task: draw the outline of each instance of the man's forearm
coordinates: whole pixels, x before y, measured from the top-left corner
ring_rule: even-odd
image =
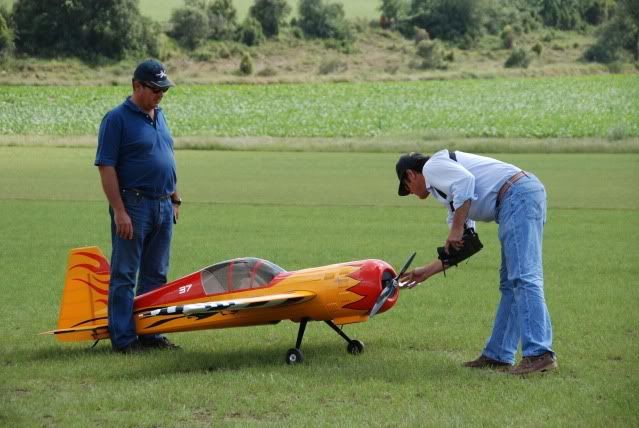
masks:
[[[455,210],[451,227],[452,230],[463,231],[463,227],[468,217],[468,213],[470,208],[471,202],[470,200],[466,200],[460,207]]]
[[[100,173],[103,190],[111,207],[112,207],[114,211],[121,211],[125,209],[120,193],[119,182],[115,168],[111,166],[99,166],[98,168]]]

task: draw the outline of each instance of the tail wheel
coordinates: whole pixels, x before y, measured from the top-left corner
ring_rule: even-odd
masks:
[[[364,343],[358,340],[353,340],[348,343],[347,348],[348,353],[355,355],[361,354],[364,350]]]
[[[304,358],[303,353],[298,349],[296,348],[292,348],[287,351],[286,358],[286,363],[290,365],[298,364],[303,362]]]

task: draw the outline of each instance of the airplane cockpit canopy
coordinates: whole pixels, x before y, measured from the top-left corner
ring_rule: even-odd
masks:
[[[201,278],[204,289],[207,295],[231,292],[241,290],[253,289],[266,287],[274,277],[283,272],[287,272],[284,269],[269,261],[257,258],[238,258],[219,263],[206,268],[201,271]]]

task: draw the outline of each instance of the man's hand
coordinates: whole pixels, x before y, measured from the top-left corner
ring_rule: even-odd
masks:
[[[130,217],[126,211],[127,210],[115,211],[114,209],[114,222],[116,226],[116,233],[120,238],[129,240],[133,238],[133,226]]]
[[[459,228],[451,228],[444,247],[446,252],[449,253],[451,248],[458,250],[463,247],[463,225]]]
[[[413,288],[413,287],[427,279],[429,275],[428,274],[426,267],[420,267],[405,273],[405,274],[400,277],[400,288]]]

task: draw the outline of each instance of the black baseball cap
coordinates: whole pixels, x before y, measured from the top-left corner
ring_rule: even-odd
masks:
[[[163,89],[175,86],[166,73],[164,65],[157,60],[153,59],[147,59],[138,65],[134,72],[133,79],[135,80],[144,82],[154,87]]]
[[[402,154],[396,164],[396,171],[399,181],[398,196],[405,196],[410,194],[410,193],[403,183],[405,176],[407,170],[413,170],[417,172],[422,173],[424,165],[429,158],[429,157],[417,152],[410,152],[412,153]]]

